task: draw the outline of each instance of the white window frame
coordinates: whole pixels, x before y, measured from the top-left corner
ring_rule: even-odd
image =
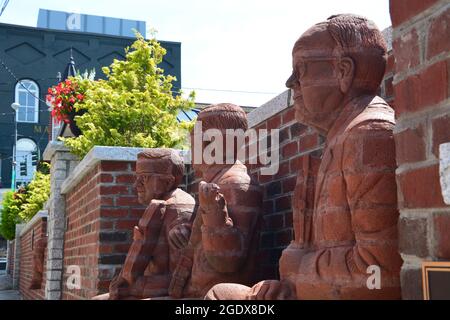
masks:
[[[39,99],[36,97],[39,97],[39,87],[36,82],[30,79],[24,79],[19,81],[16,85],[15,90],[15,100],[20,106],[16,113],[16,121],[22,123],[39,123]],[[27,103],[29,98],[32,100],[31,104],[24,106],[20,104],[20,103],[19,98],[20,93],[25,93],[27,96]],[[34,109],[34,117],[33,121],[27,120],[27,113],[28,109]],[[19,120],[19,112],[25,108],[25,120]],[[21,85],[21,82],[25,86],[31,84],[28,90],[33,93],[34,97]]]

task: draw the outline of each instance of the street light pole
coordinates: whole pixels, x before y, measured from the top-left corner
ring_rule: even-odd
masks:
[[[16,188],[16,182],[17,162],[16,154],[17,142],[17,112],[20,106],[18,103],[15,102],[11,104],[11,108],[15,111],[14,116],[14,126],[15,134],[13,150],[13,156],[12,169],[13,167],[12,176],[11,188],[14,192]]]

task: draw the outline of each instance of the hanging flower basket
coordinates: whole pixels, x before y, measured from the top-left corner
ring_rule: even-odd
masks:
[[[60,122],[64,122],[70,125],[72,133],[76,136],[82,135],[80,130],[75,123],[75,116],[84,114],[86,111],[80,107],[85,97],[85,92],[78,83],[77,78],[70,78],[66,80],[59,83],[59,84],[48,89],[47,100],[51,106],[51,114],[53,118]]]

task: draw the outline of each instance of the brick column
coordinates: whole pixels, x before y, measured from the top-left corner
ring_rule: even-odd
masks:
[[[50,300],[57,300],[61,299],[63,272],[63,256],[65,223],[65,199],[61,192],[61,186],[63,182],[78,162],[76,157],[67,150],[61,142],[50,142],[47,147],[44,153],[44,159],[51,162],[51,188],[50,197],[47,203],[49,212],[48,223],[48,235],[46,276],[45,299]]]
[[[19,286],[20,266],[21,247],[20,236],[22,231],[25,226],[25,224],[17,224],[16,227],[15,231],[14,252],[14,260],[13,281],[13,289],[18,290]]]
[[[390,0],[391,19],[393,24],[393,51],[395,58],[394,88],[397,124],[395,129],[398,193],[400,214],[399,229],[399,247],[404,262],[401,273],[402,295],[404,299],[423,299],[421,272],[422,260],[450,260],[450,243],[448,235],[450,228],[450,207],[444,203],[439,179],[439,145],[450,140],[450,110],[449,87],[450,59],[450,3],[446,0]]]

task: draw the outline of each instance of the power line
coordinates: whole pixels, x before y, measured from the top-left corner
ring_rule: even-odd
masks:
[[[204,88],[197,88],[183,87],[182,89],[194,90],[207,91],[214,91],[225,92],[240,93],[259,94],[271,95],[272,94],[279,94],[275,92],[271,92],[253,91],[233,90],[227,89],[222,89]]]
[[[2,7],[0,11],[0,16],[2,15],[6,8],[9,2],[9,0],[4,0]]]
[[[0,59],[0,63],[4,68],[16,81],[19,85],[23,88],[31,95],[35,98],[42,102],[42,103],[46,104],[46,101],[45,101],[39,97],[36,96],[36,95],[23,85],[23,84],[16,76],[12,71],[5,63],[2,59]]]

